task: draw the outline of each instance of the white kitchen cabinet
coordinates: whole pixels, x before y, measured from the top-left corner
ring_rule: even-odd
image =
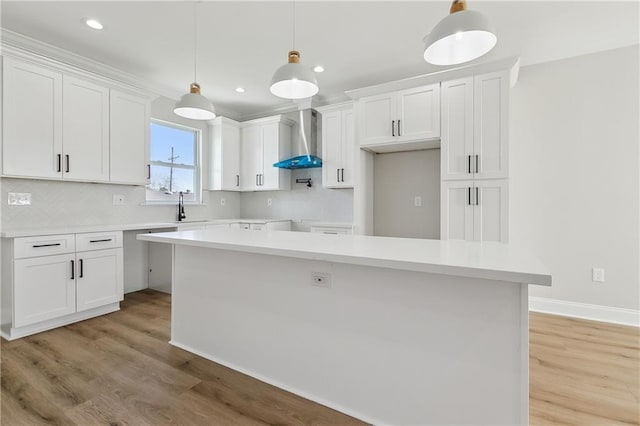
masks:
[[[110,119],[109,123],[110,135],[109,153],[110,165],[109,182],[116,183],[142,185],[146,185],[150,177],[149,152],[150,101],[145,97],[135,95],[112,89],[110,93]]]
[[[418,87],[385,94],[362,98],[359,102],[360,128],[360,146],[364,148],[377,145],[399,144],[440,138],[440,83],[431,85]]]
[[[15,60],[4,56],[3,61],[3,101],[2,110],[3,114],[2,127],[3,131],[2,156],[3,167],[2,172],[4,176],[58,178],[62,177],[62,73],[42,67]]]
[[[240,132],[240,123],[224,117],[217,117],[213,122],[210,133],[211,137],[210,164],[209,190],[239,191],[241,189],[240,156],[241,149]]]
[[[109,178],[109,89],[74,77],[63,76],[63,142],[64,158],[63,175],[65,179],[85,181],[107,182]]]
[[[454,239],[472,241],[485,241],[508,242],[508,181],[504,179],[486,179],[488,180],[448,181],[443,181],[441,191],[441,239]]]
[[[20,259],[14,261],[14,286],[13,327],[21,327],[71,314],[76,312],[75,253]]]
[[[121,248],[119,249],[112,249],[78,252],[76,256],[77,268],[76,308],[78,312],[121,301],[124,293],[123,288],[123,252]]]
[[[290,170],[273,167],[273,164],[289,157],[291,150],[291,121],[285,120],[280,116],[276,116],[242,123],[241,138],[241,171],[240,180],[242,190],[249,191],[282,190],[290,189]]]
[[[349,188],[354,186],[355,165],[354,161],[356,148],[355,143],[354,113],[352,103],[317,109],[322,114],[322,135],[323,187],[332,188]]]
[[[496,72],[442,83],[442,130],[441,153],[441,172],[443,180],[494,179],[508,178],[508,120],[509,98],[509,76],[507,72]]]

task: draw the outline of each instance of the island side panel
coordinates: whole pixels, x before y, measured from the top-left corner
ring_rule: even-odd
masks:
[[[519,424],[527,417],[522,412],[522,341],[522,290],[519,284],[395,270],[176,245],[174,251],[172,343],[265,381],[372,423],[381,424]],[[311,286],[311,272],[330,273],[330,288]]]

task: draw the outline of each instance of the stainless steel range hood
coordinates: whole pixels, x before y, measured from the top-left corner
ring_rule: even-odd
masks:
[[[299,110],[299,134],[294,136],[292,143],[292,158],[287,159],[274,164],[274,167],[289,169],[294,169],[315,168],[322,167],[322,160],[317,155],[317,128],[318,112],[309,108]]]

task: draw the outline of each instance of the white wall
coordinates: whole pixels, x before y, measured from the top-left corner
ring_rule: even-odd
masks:
[[[521,68],[520,78],[511,95],[510,144],[510,239],[513,244],[529,247],[550,269],[555,279],[551,288],[530,287],[530,295],[558,300],[638,310],[640,304],[639,245],[639,65],[638,45],[630,47]],[[591,280],[591,267],[601,267],[606,269],[606,283],[596,283]]]

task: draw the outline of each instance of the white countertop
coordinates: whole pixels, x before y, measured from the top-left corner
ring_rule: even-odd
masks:
[[[211,224],[234,223],[265,223],[287,221],[279,219],[214,219],[210,220],[188,220],[180,222],[159,222],[120,224],[98,225],[67,226],[61,227],[39,227],[15,229],[4,230],[0,233],[0,237],[5,238],[12,238],[51,235],[94,232],[142,230],[149,229],[177,228],[178,224]]]
[[[551,286],[551,276],[546,267],[533,256],[527,252],[505,244],[472,242],[379,237],[355,235],[332,235],[312,233],[280,231],[266,232],[249,232],[237,229],[214,229],[201,231],[188,231],[137,235],[139,240],[245,252],[341,263],[468,277]]]

